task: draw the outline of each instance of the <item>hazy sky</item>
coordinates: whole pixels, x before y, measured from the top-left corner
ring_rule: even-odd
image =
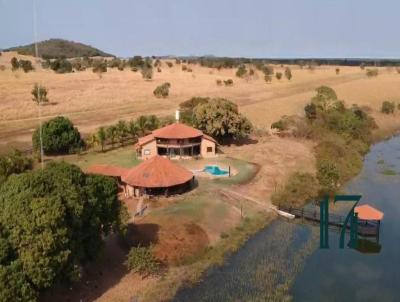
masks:
[[[211,54],[221,56],[271,57],[381,57],[400,58],[400,27],[399,22],[400,0],[249,0],[130,0],[36,0],[38,20],[38,39],[62,38],[86,43],[118,56],[147,55],[200,55]],[[32,0],[0,0],[0,49],[33,42],[33,25]]]

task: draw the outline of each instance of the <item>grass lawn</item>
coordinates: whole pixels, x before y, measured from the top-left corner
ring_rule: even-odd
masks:
[[[125,147],[116,149],[104,152],[92,151],[78,155],[77,154],[73,155],[61,156],[54,158],[58,160],[63,160],[70,163],[77,165],[83,169],[96,164],[101,164],[114,165],[129,168],[135,166],[141,162],[136,156],[136,152],[132,146],[127,146]]]

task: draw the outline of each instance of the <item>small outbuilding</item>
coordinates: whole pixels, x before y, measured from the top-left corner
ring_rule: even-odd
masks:
[[[125,186],[125,191],[128,196],[133,196],[137,197],[143,195],[167,195],[183,193],[191,188],[194,181],[194,177],[193,173],[168,159],[158,155],[156,155],[123,174],[121,179]]]
[[[126,197],[138,197],[144,195],[148,195],[152,196],[157,195],[166,195],[164,196],[183,193],[191,189],[194,183],[194,177],[193,173],[181,166],[172,162],[170,159],[157,155],[149,159],[130,169],[108,165],[95,165],[86,169],[86,173],[99,174],[116,178],[120,186],[123,190]]]

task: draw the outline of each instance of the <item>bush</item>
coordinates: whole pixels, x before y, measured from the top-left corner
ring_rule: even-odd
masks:
[[[312,174],[308,173],[303,173],[297,172],[290,175],[290,176],[284,187],[272,194],[271,198],[272,204],[278,205],[300,207],[318,196],[319,188],[318,183],[316,179]]]
[[[393,114],[395,109],[395,103],[393,102],[388,101],[384,101],[382,104],[381,108],[381,112],[387,114]]]
[[[60,116],[43,123],[42,132],[43,150],[45,154],[64,154],[74,152],[83,146],[83,142],[80,135],[79,131],[77,130],[69,119],[61,116]],[[38,127],[34,132],[32,137],[33,147],[35,151],[40,151],[40,130]]]
[[[181,71],[187,71],[187,66],[186,65],[182,65],[181,69],[183,70]]]
[[[51,62],[50,68],[57,73],[69,73],[73,71],[72,65],[67,59],[63,58],[58,58],[60,59],[55,59],[55,60]]]
[[[286,67],[285,70],[285,77],[289,80],[291,80],[292,76],[292,73],[290,68],[288,67]]]
[[[157,69],[157,72],[162,72],[162,70],[159,66]]]
[[[326,159],[318,159],[317,162],[317,178],[319,182],[319,183],[325,192],[334,192],[338,189],[339,185],[340,174],[337,166],[335,161],[330,160]]]
[[[278,80],[281,80],[282,77],[282,73],[280,72],[276,72],[276,74],[275,75]]]
[[[217,79],[216,82],[217,86],[222,86],[222,80],[221,79]]]
[[[152,252],[152,247],[142,247],[132,247],[127,257],[125,264],[129,271],[143,275],[149,275],[158,273],[160,268],[160,263],[154,256]]]
[[[0,65],[0,71],[5,71],[6,70],[6,66],[4,65]]]
[[[378,76],[379,72],[378,69],[367,69],[366,73],[367,77],[374,77]]]
[[[16,70],[19,69],[19,62],[17,58],[15,57],[13,57],[10,62],[11,62],[13,72],[14,71]]]
[[[31,92],[32,96],[34,97],[31,99],[39,105],[45,103],[46,103],[49,101],[47,97],[47,93],[48,93],[47,89],[43,86],[40,85],[36,83],[35,84]]]
[[[156,88],[153,92],[154,96],[158,97],[159,98],[166,98],[169,94],[169,88],[171,87],[170,83],[166,82]]]
[[[31,61],[29,60],[20,60],[19,63],[20,69],[21,67],[26,74],[28,72],[34,70],[34,68]]]
[[[242,66],[241,64],[236,72],[236,76],[240,78],[242,78],[247,74],[247,70],[245,65],[243,63]]]
[[[153,68],[150,66],[151,67],[145,66],[141,69],[142,78],[146,80],[151,80],[153,76]]]
[[[168,61],[166,63],[169,68],[172,68],[173,67],[173,63]]]
[[[337,67],[335,70],[336,75],[339,75],[340,71],[339,67],[338,69]]]
[[[102,60],[97,60],[93,62],[93,66],[92,71],[95,73],[100,73],[107,72],[107,62]]]
[[[33,165],[33,162],[31,158],[29,158],[16,149],[14,151],[6,155],[0,156],[0,186],[10,175],[14,174],[18,174],[28,170],[32,169]],[[1,262],[1,254],[0,256],[0,264]],[[0,250],[1,252],[1,247]]]
[[[272,76],[268,74],[267,76],[267,73],[264,77],[265,82],[267,83],[271,83],[272,81]]]
[[[232,86],[233,86],[234,83],[232,79],[226,79],[228,80],[224,80],[224,82],[225,86],[229,86],[227,87]]]

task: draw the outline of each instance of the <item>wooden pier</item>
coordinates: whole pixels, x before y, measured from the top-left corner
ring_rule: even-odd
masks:
[[[278,210],[294,215],[296,218],[300,218],[306,220],[319,223],[320,221],[320,213],[318,208],[310,209],[287,207],[278,206]],[[357,230],[359,235],[364,236],[368,236],[374,237],[379,235],[380,222],[363,220],[359,219],[358,224]],[[341,215],[335,214],[329,214],[328,225],[340,229],[343,227],[346,217]],[[346,229],[350,229],[350,225],[349,222],[346,226]]]

